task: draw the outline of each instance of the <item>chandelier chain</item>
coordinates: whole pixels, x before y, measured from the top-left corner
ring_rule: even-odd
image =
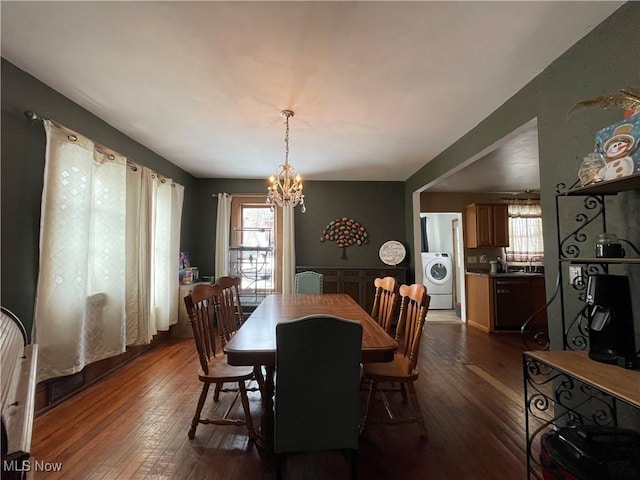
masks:
[[[285,136],[285,140],[284,138],[285,144],[285,164],[288,165],[289,163],[289,117],[287,114],[285,124],[286,122]]]

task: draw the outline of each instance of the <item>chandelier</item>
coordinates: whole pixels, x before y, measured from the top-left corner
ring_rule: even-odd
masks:
[[[283,110],[280,115],[285,118],[285,123],[286,127],[284,140],[285,144],[285,160],[284,164],[279,165],[277,176],[270,176],[269,181],[267,203],[282,207],[289,206],[294,207],[300,204],[303,214],[306,210],[304,203],[303,184],[300,175],[295,173],[295,169],[289,164],[289,118],[294,116],[294,112],[290,110]]]

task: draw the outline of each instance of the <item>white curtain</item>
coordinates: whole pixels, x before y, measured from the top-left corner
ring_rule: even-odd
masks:
[[[48,121],[44,121],[47,138],[45,173],[41,211],[39,272],[35,310],[34,339],[39,344],[38,381],[77,372],[89,363],[122,353],[126,348],[125,325],[125,248],[126,158],[109,152],[99,152],[91,141]]]
[[[226,193],[220,193],[217,195],[218,201],[217,211],[216,234],[215,257],[215,279],[228,275],[228,262],[230,239],[231,211],[232,203],[232,196]]]
[[[38,381],[79,372],[87,364],[122,353],[129,344],[148,343],[158,330],[165,330],[178,319],[178,264],[181,215],[184,189],[170,180],[159,178],[146,167],[128,167],[126,158],[102,147],[74,132],[45,119],[44,124],[47,135],[47,145],[41,219],[40,258],[33,336],[40,349]]]
[[[152,285],[151,270],[151,259],[147,253],[151,251],[152,239],[152,224],[151,220],[152,202],[150,175],[143,175],[143,168],[134,167],[128,169],[127,182],[127,244],[130,248],[126,249],[127,261],[126,279],[127,285],[126,309],[127,319],[127,345],[147,344],[153,336],[150,322],[151,300],[150,290]]]
[[[506,248],[506,260],[509,262],[525,262],[541,260],[544,253],[542,223],[542,214],[540,204],[514,204],[508,206],[509,224],[509,247]]]
[[[184,188],[168,179],[162,178],[153,173],[145,167],[142,173],[151,178],[152,192],[152,236],[150,253],[152,257],[151,266],[151,317],[150,326],[152,336],[160,330],[164,331],[168,330],[170,325],[177,323],[178,314],[179,288],[177,284],[179,275],[180,227]]]
[[[294,293],[295,263],[296,265],[295,254],[295,240],[294,207],[282,207],[283,221],[283,238],[282,261],[282,293]]]

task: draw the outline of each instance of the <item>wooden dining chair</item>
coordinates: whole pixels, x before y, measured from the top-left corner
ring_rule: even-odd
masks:
[[[194,286],[192,292],[184,298],[185,305],[189,318],[200,363],[198,378],[203,384],[196,409],[188,435],[190,439],[194,438],[198,424],[235,425],[246,425],[249,438],[254,440],[255,436],[245,383],[253,378],[253,368],[249,366],[232,366],[227,363],[226,357],[217,341],[218,337],[217,326],[213,316],[221,310],[217,300],[222,297],[222,288],[218,285],[199,284]],[[200,418],[211,384],[218,386],[224,383],[232,383],[237,385],[233,399],[222,417],[212,419]],[[245,419],[230,419],[229,415],[239,395],[245,415]],[[214,401],[218,401],[217,396]]]
[[[299,294],[323,294],[323,274],[312,271],[304,271],[296,274],[294,278],[294,293]]]
[[[219,307],[216,313],[216,318],[221,346],[223,349],[226,344],[235,334],[244,322],[243,312],[239,294],[241,282],[241,278],[236,276],[224,276],[218,278],[216,285],[221,286],[221,293],[217,299],[217,303]],[[261,366],[257,365],[254,368],[254,379],[257,383],[257,387],[253,386],[247,387],[247,391],[264,391],[264,377]],[[226,390],[222,383],[218,383],[215,388],[214,395],[214,400],[217,401],[221,391],[234,391],[235,387]]]
[[[375,295],[371,316],[383,327],[386,332],[390,334],[393,326],[393,322],[399,300],[399,295],[397,281],[394,277],[387,277],[374,279]]]
[[[363,379],[370,381],[369,391],[362,424],[362,429],[365,433],[367,428],[370,424],[386,424],[417,423],[422,437],[427,437],[427,430],[421,412],[414,384],[418,377],[417,363],[422,334],[430,299],[426,292],[426,287],[421,284],[401,285],[399,289],[401,300],[400,314],[395,338],[399,345],[392,362],[384,363],[368,363],[363,366]],[[405,386],[408,391],[413,410],[413,415],[398,416],[393,413],[385,393],[385,388],[379,388],[379,384],[386,385],[390,383],[400,385],[400,391],[405,402],[407,401]],[[389,419],[376,419],[370,418],[373,404],[378,390],[385,408]]]
[[[329,315],[311,315],[296,320],[279,323],[276,327],[276,377],[274,412],[275,418],[274,449],[277,456],[277,478],[283,478],[284,454],[326,450],[350,450],[351,476],[357,478],[357,453],[359,438],[359,389],[362,342],[362,325],[358,322]]]
[[[243,324],[245,320],[240,297],[241,278],[236,276],[222,276],[217,279],[216,283],[222,287],[224,300],[224,308],[228,309],[227,316],[229,319],[233,319],[232,323],[228,328],[232,328],[231,335]]]

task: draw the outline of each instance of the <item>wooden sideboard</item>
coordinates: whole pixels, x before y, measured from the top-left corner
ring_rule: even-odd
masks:
[[[406,267],[373,267],[369,268],[365,267],[351,267],[353,268],[339,267],[297,266],[296,273],[307,271],[314,271],[323,274],[323,293],[345,293],[349,295],[361,305],[367,312],[371,312],[375,296],[375,288],[373,283],[376,278],[390,276],[396,278],[399,284],[406,283],[407,271]]]

